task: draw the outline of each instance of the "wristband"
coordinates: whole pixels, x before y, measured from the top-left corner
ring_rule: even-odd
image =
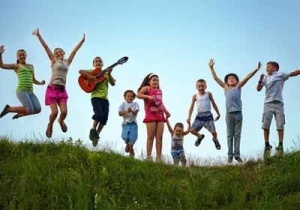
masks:
[[[262,84],[263,82],[262,81],[258,81],[258,84]]]

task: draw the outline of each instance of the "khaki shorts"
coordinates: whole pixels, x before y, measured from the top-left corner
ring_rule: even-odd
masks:
[[[271,102],[269,103],[265,103],[264,106],[264,110],[262,120],[262,129],[270,129],[270,127],[273,116],[274,115],[276,123],[277,130],[284,130],[285,121],[284,108],[284,103],[280,102]]]

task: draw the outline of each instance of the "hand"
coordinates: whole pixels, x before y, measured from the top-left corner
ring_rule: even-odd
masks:
[[[40,85],[44,85],[45,84],[45,80],[42,80],[40,83]]]
[[[261,62],[258,62],[257,70],[259,70],[260,69],[262,65]]]
[[[260,81],[262,81],[265,75],[263,74],[261,74],[260,77]]]
[[[111,73],[113,69],[111,68],[110,67],[107,71],[108,74],[112,74]]]
[[[156,100],[154,96],[147,96],[148,100],[153,101],[155,101]]]
[[[0,48],[0,54],[2,54],[5,50],[4,45],[1,45]]]
[[[190,122],[190,118],[188,118],[187,121],[188,124],[192,123]]]
[[[129,113],[134,111],[130,108],[128,108],[127,111]]]
[[[35,29],[32,33],[32,34],[37,36],[40,35],[39,32],[39,28]]]
[[[82,42],[86,41],[85,40],[85,35],[84,33],[81,41]]]
[[[215,121],[219,120],[220,116],[219,114],[215,119]]]
[[[166,116],[168,119],[171,115],[168,111],[165,111]]]
[[[215,63],[214,60],[215,59],[210,59],[209,63],[209,67],[213,67]]]

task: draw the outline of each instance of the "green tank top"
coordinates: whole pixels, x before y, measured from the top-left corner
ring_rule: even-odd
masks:
[[[34,71],[33,67],[29,67],[21,65],[20,65],[18,70],[17,73],[18,80],[17,91],[33,91],[33,75]]]

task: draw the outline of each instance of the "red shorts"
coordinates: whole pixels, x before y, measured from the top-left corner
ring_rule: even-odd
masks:
[[[46,90],[45,99],[45,104],[48,105],[57,104],[61,104],[61,103],[65,104],[67,103],[68,95],[64,86],[52,85],[53,86],[48,86]]]
[[[144,123],[151,122],[166,122],[166,118],[165,117],[164,112],[160,111],[146,111],[144,120],[143,121]]]

